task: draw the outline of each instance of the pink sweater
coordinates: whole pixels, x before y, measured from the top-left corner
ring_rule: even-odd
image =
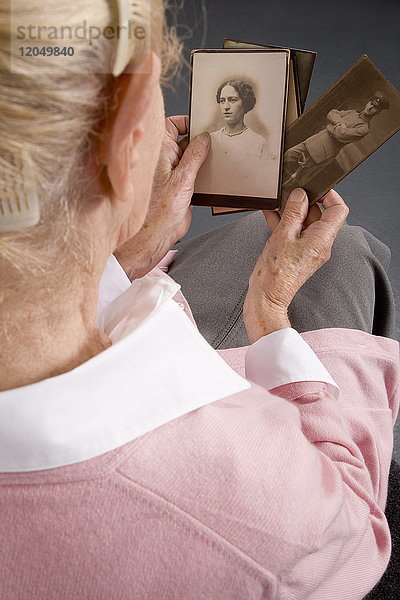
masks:
[[[303,335],[342,389],[337,401],[321,383],[286,384],[270,393],[257,386],[197,409],[113,451],[81,463],[40,472],[0,474],[0,599],[5,600],[225,600],[286,599],[353,600],[362,599],[382,575],[390,556],[390,536],[384,514],[392,446],[392,426],[399,408],[398,343],[355,331],[334,329],[308,333]],[[244,350],[220,353],[242,373]]]

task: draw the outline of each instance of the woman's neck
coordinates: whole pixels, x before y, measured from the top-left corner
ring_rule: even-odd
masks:
[[[229,135],[233,135],[238,134],[247,129],[246,125],[244,124],[244,120],[242,120],[234,124],[229,124],[228,122],[225,126],[225,132]]]
[[[34,383],[66,372],[80,365],[108,347],[111,343],[107,335],[96,327],[97,289],[90,289],[86,286],[75,285],[68,289],[40,291],[40,297],[28,296],[25,292],[4,298],[0,305],[0,390],[6,390]]]

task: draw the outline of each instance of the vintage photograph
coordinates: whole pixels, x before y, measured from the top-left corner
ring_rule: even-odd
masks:
[[[194,190],[193,204],[216,206],[235,206],[253,208],[277,208],[279,203],[287,96],[289,59],[289,52],[285,50],[206,50],[192,52],[192,67],[190,117],[190,138],[204,131],[210,132],[211,147],[206,160],[199,171]]]
[[[291,191],[299,186],[307,191],[311,205],[318,200],[389,138],[400,129],[400,95],[365,54],[357,63],[287,130],[285,146],[281,206],[282,210]]]
[[[293,124],[303,112],[311,79],[316,53],[312,51],[289,48],[284,48],[290,51],[290,57],[288,83],[288,92],[286,116],[286,128]],[[265,48],[274,49],[283,49],[280,47],[263,44],[255,44],[251,42],[241,41],[225,38],[222,46],[227,49]],[[247,211],[248,209],[214,206],[211,213],[215,215]]]

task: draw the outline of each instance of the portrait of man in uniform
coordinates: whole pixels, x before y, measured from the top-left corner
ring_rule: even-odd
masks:
[[[288,197],[291,191],[297,187],[302,187],[333,160],[337,157],[342,148],[348,144],[359,141],[370,133],[371,120],[382,111],[389,109],[389,101],[383,92],[376,90],[360,112],[354,109],[346,110],[333,109],[326,115],[327,123],[325,128],[301,142],[290,148],[284,154],[284,167],[282,193],[284,197]]]

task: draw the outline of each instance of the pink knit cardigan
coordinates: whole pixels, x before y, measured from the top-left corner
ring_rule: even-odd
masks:
[[[355,600],[363,598],[384,572],[390,553],[390,536],[384,512],[392,447],[392,428],[399,406],[398,343],[351,330],[332,329],[303,334],[342,390],[336,400],[320,382],[289,384],[268,392],[258,385],[189,413],[113,451],[81,463],[40,472],[0,474],[0,599],[5,600],[230,600],[283,599]],[[243,374],[245,349],[220,352],[237,370]]]

